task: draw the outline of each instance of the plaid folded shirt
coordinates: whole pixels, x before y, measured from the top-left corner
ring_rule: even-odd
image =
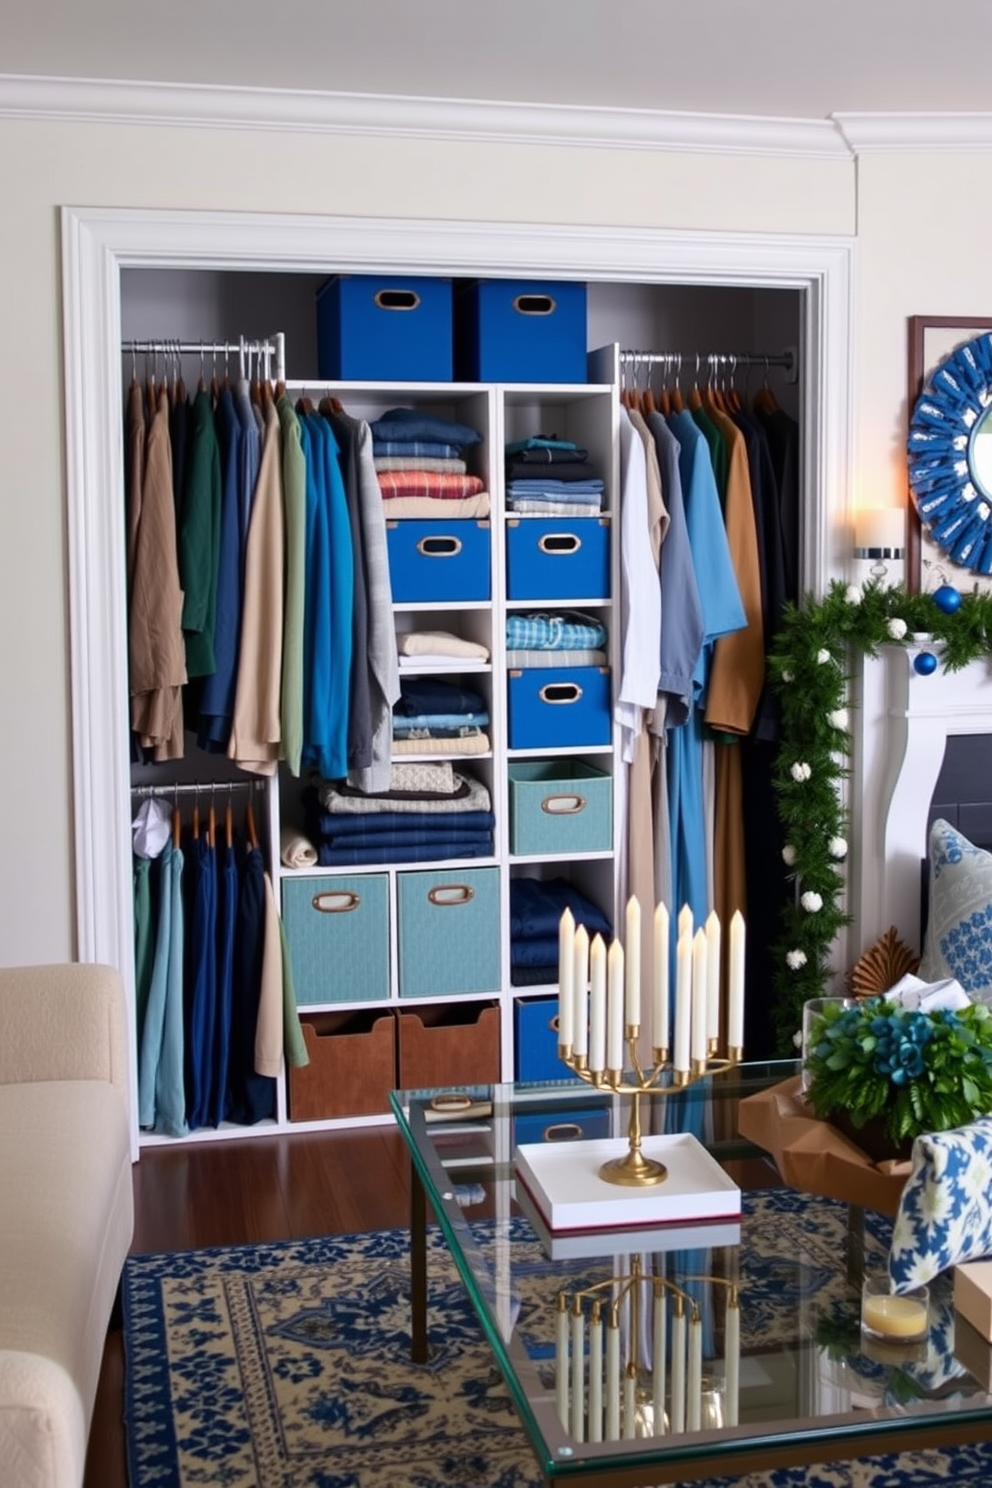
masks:
[[[506,642],[508,648],[523,650],[561,650],[598,649],[605,645],[607,633],[605,627],[593,617],[575,612],[565,612],[560,614],[538,613],[528,615],[516,614],[507,617]]]

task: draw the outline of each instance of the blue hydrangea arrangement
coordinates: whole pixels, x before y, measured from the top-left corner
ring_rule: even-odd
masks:
[[[992,1011],[984,1004],[972,1004],[958,1011],[941,1010],[925,1013],[882,998],[868,998],[851,1007],[828,1003],[811,1026],[806,1058],[808,1075],[807,1098],[818,1116],[828,1120],[835,1112],[844,1112],[857,1129],[878,1118],[894,1143],[926,1133],[951,1130],[992,1112]]]

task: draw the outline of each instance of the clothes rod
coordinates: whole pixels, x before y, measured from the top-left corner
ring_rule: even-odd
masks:
[[[169,797],[196,794],[202,797],[226,792],[231,793],[237,790],[262,791],[267,788],[267,782],[261,778],[257,780],[199,783],[185,783],[146,785],[131,785],[131,795],[142,797]]]
[[[785,371],[787,381],[791,383],[798,381],[798,349],[791,347],[780,353],[683,352],[658,352],[624,349],[619,351],[619,362],[622,367],[644,367],[663,366],[669,369],[694,370],[697,374],[705,367],[711,372],[729,370],[733,372],[742,367],[781,368]]]
[[[201,356],[201,360],[205,355],[230,357],[236,355],[240,358],[240,367],[243,376],[246,369],[246,357],[266,357],[266,376],[270,375],[267,359],[274,359],[275,365],[274,377],[278,381],[285,381],[285,332],[276,332],[271,337],[259,339],[240,338],[236,341],[184,341],[172,339],[132,339],[121,341],[122,354],[162,355],[166,358],[177,355]]]

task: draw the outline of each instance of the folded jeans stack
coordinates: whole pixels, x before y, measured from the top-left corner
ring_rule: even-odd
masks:
[[[586,449],[570,441],[560,440],[554,434],[533,436],[505,445],[505,468],[508,508],[518,514],[553,516],[593,516],[603,510],[604,484]]]
[[[584,925],[591,939],[597,932],[608,941],[612,938],[612,926],[605,914],[564,878],[542,880],[526,877],[515,877],[510,880],[510,926],[511,982],[514,986],[546,985],[558,982],[559,922],[564,909],[570,908],[577,926]]]
[[[319,781],[304,794],[309,828],[321,866],[343,866],[375,863],[435,861],[452,858],[492,856],[494,820],[489,790],[481,781],[455,770],[449,761],[393,763],[389,790],[379,793],[365,793],[342,782]]]
[[[388,516],[428,519],[485,518],[490,514],[490,498],[483,479],[468,473],[463,452],[481,443],[481,433],[470,426],[411,408],[393,408],[371,424],[375,467]]]
[[[487,753],[490,745],[487,729],[490,722],[488,707],[483,696],[455,682],[435,677],[420,676],[400,679],[401,695],[393,710],[393,753]]]

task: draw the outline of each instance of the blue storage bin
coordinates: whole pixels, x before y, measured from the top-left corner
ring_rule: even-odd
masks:
[[[549,600],[607,598],[610,592],[610,518],[605,516],[585,518],[509,517],[506,526],[507,597],[511,600],[536,599]]]
[[[538,1114],[518,1114],[514,1117],[513,1142],[515,1147],[532,1143],[549,1142],[564,1142],[605,1138],[611,1137],[609,1109],[605,1107],[579,1107],[572,1109],[564,1105],[560,1110],[548,1111]]]
[[[514,1004],[515,1060],[515,1079],[522,1082],[538,1082],[566,1080],[577,1083],[583,1083],[558,1057],[557,1020],[558,998],[517,999]]]
[[[372,381],[451,381],[453,369],[453,330],[452,285],[451,279],[378,275],[336,275],[325,282],[317,292],[318,373],[321,379]]]
[[[511,383],[583,383],[587,381],[587,345],[586,284],[576,282],[497,279],[468,282],[455,291],[456,374],[460,380]]]
[[[612,778],[603,771],[579,761],[557,760],[514,762],[508,765],[510,852],[516,854],[537,854],[582,853],[611,850],[613,845]]]
[[[403,997],[428,997],[500,990],[499,869],[469,869],[457,867],[445,870],[400,872],[397,876],[397,905],[399,940],[399,995]]]
[[[387,545],[393,602],[431,602],[484,601],[489,599],[491,590],[491,536],[489,520],[464,519],[451,521],[408,519],[393,519],[386,522]]]
[[[297,1000],[301,1005],[387,999],[390,993],[388,879],[384,874],[285,879],[282,889],[282,915],[290,956]]]
[[[611,694],[609,669],[596,667],[529,668],[508,673],[508,736],[510,749],[574,747],[610,744],[611,740]]]

